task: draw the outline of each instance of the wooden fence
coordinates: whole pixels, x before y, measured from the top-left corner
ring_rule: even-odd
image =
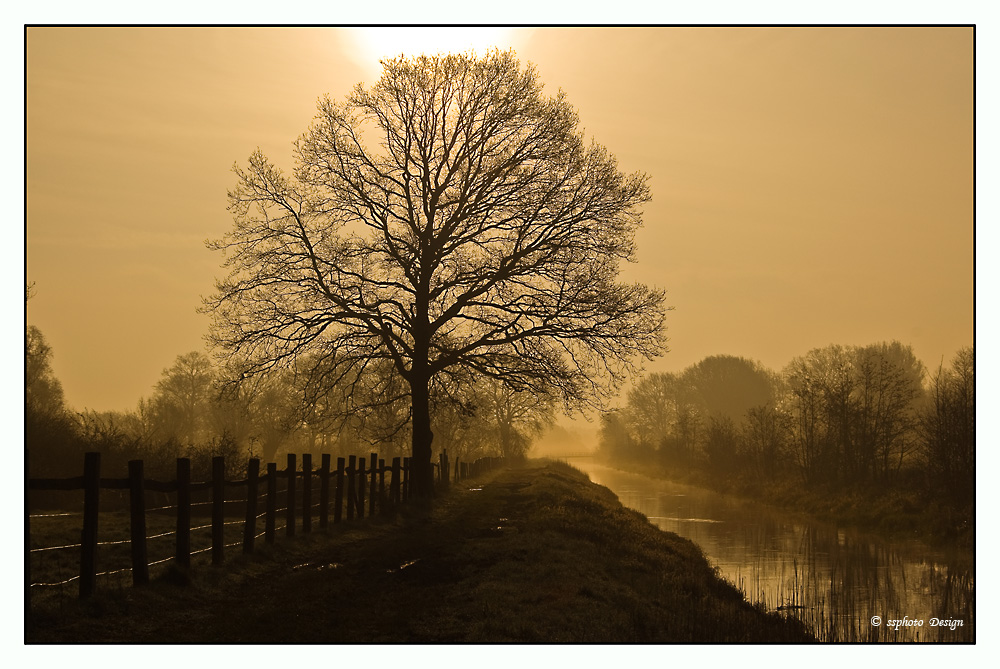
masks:
[[[191,556],[211,550],[212,565],[223,564],[225,548],[242,544],[242,553],[254,553],[257,539],[263,537],[266,544],[275,543],[277,514],[284,512],[284,534],[293,538],[298,524],[304,534],[312,531],[315,519],[319,530],[327,529],[331,519],[334,524],[375,515],[391,515],[410,498],[410,458],[395,457],[388,463],[374,452],[367,456],[338,457],[333,470],[330,454],[322,454],[319,469],[314,469],[311,454],[288,454],[285,469],[279,470],[276,463],[267,463],[265,473],[261,473],[259,459],[249,459],[245,479],[225,481],[225,458],[213,457],[210,480],[195,482],[191,479],[191,461],[187,458],[177,459],[176,480],[164,482],[144,478],[142,459],[128,462],[128,478],[101,478],[100,453],[86,453],[82,476],[62,479],[28,479],[28,490],[84,490],[81,544],[36,548],[30,548],[31,516],[27,494],[25,508],[25,538],[26,608],[30,611],[30,593],[33,586],[62,585],[79,579],[79,597],[86,598],[93,594],[98,576],[111,572],[97,572],[99,506],[101,489],[128,490],[131,567],[122,571],[131,571],[133,586],[149,583],[149,567],[171,561],[184,570],[191,569]],[[30,557],[32,552],[80,548],[80,574],[60,583],[31,583]],[[484,458],[468,463],[456,460],[453,475],[446,450],[433,465],[436,491],[448,490],[449,482],[478,476],[502,464],[503,458]],[[155,510],[176,510],[176,530],[148,537],[146,529],[146,492],[176,493],[176,504]],[[192,492],[210,491],[212,546],[192,552],[191,533],[192,529]],[[147,556],[147,539],[176,534],[174,556],[150,563]],[[243,521],[225,522],[226,502],[242,502],[246,507]],[[224,544],[224,525],[243,523],[242,543]],[[242,499],[226,499],[226,488],[245,489]],[[264,517],[264,532],[257,533],[259,518]],[[281,494],[287,502],[283,509],[277,506]],[[286,481],[286,489],[278,491],[278,480]],[[265,510],[257,513],[261,501]]]

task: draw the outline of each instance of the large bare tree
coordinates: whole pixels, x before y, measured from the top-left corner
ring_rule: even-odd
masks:
[[[522,67],[513,53],[492,51],[485,56],[451,55],[384,61],[383,77],[369,89],[359,84],[342,104],[323,98],[313,125],[297,142],[295,174],[287,176],[257,151],[245,167],[234,167],[238,184],[229,194],[235,229],[209,246],[226,251],[229,273],[206,304],[213,317],[212,341],[247,362],[245,374],[258,374],[308,356],[313,361],[311,389],[340,388],[363,379],[367,368],[387,360],[410,393],[414,493],[429,495],[432,481],[430,408],[432,392],[484,374],[514,389],[558,396],[570,407],[607,398],[642,359],[663,353],[664,292],[641,285],[618,283],[619,262],[634,260],[634,233],[650,195],[645,174],[623,175],[607,149],[584,140],[576,113],[562,92],[545,97],[534,66]]]

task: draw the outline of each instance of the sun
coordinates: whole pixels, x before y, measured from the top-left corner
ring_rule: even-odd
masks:
[[[517,46],[516,42],[524,37],[523,31],[508,28],[488,27],[378,27],[344,29],[346,41],[350,46],[352,59],[362,68],[374,75],[381,73],[380,60],[401,55],[414,56],[422,54],[453,53],[475,51],[478,56],[493,48],[506,49]]]

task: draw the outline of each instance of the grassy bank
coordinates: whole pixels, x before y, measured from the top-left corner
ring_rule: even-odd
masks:
[[[957,509],[938,500],[917,483],[901,483],[892,487],[862,486],[847,487],[831,484],[806,485],[798,479],[777,479],[769,483],[760,483],[735,477],[714,476],[702,470],[652,466],[647,462],[613,462],[601,460],[607,466],[656,478],[662,478],[715,491],[719,493],[764,503],[786,511],[829,523],[875,533],[887,539],[915,539],[934,547],[955,547],[970,551],[975,549],[975,509]]]
[[[284,542],[253,556],[235,558],[223,568],[198,570],[188,585],[178,585],[166,574],[147,587],[103,593],[91,601],[47,605],[34,613],[28,642],[252,642],[382,643],[403,642],[798,642],[812,640],[798,622],[752,608],[732,586],[718,579],[694,543],[654,528],[642,515],[621,506],[614,495],[564,464],[533,460],[522,468],[497,472],[472,485],[465,482],[428,509],[411,508],[392,521],[372,519]]]
[[[916,539],[933,546],[954,546],[967,550],[975,550],[975,517],[972,509],[959,510],[939,502],[932,497],[914,488],[896,487],[883,490],[855,488],[846,490],[832,486],[820,486],[809,488],[798,482],[785,482],[766,486],[739,488],[738,493],[770,504],[810,515],[826,522],[849,526],[892,538]]]

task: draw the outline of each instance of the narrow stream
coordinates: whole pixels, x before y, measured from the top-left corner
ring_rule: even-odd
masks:
[[[612,469],[596,463],[592,458],[568,458],[569,463],[587,473],[592,481],[610,488],[624,505],[642,512],[659,527],[696,542],[721,575],[741,589],[748,600],[797,617],[811,627],[818,638],[825,641],[928,641],[961,642],[975,641],[975,596],[974,557],[967,552],[933,549],[917,541],[885,541],[876,536],[813,521],[759,504],[722,495],[708,490]]]

